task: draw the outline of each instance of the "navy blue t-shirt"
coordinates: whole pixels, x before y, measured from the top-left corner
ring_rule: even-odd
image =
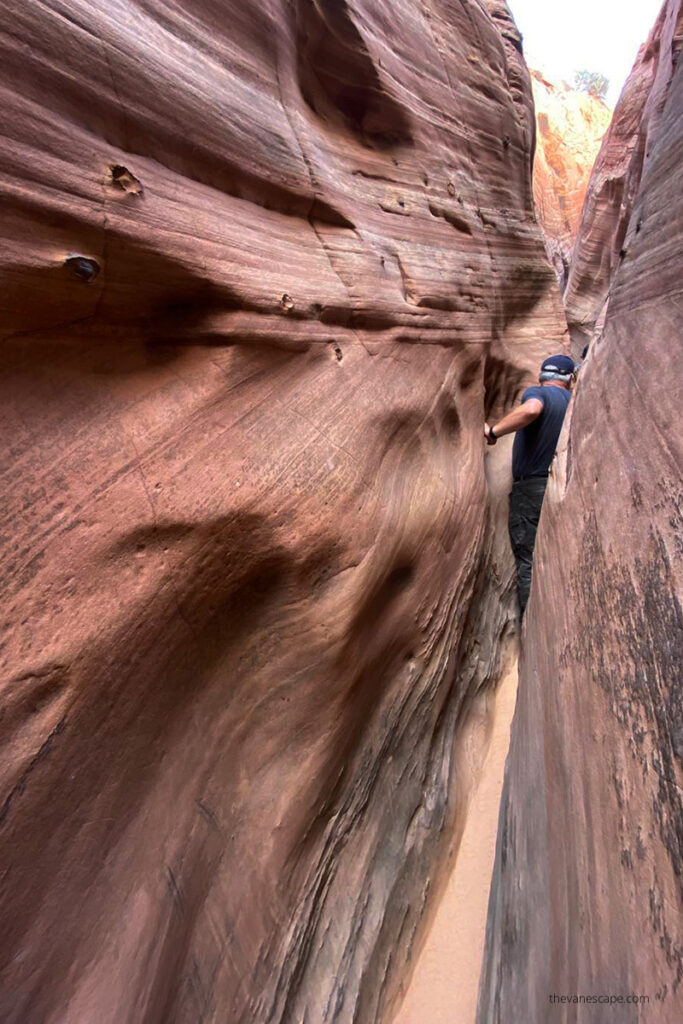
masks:
[[[513,449],[512,469],[514,481],[533,476],[547,476],[557,445],[565,416],[572,393],[567,389],[555,386],[533,386],[523,391],[522,402],[532,399],[539,399],[543,404],[543,411],[531,424],[516,432]]]

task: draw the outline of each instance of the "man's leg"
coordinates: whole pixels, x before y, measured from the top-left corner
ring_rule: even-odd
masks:
[[[510,495],[509,522],[509,532],[513,553],[516,561],[518,590],[521,614],[523,615],[530,595],[533,555],[537,530],[547,482],[544,478],[515,482]]]

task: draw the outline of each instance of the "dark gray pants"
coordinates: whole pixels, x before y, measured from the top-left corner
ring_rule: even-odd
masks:
[[[518,590],[521,614],[523,615],[529,598],[531,585],[533,553],[539,520],[548,478],[531,478],[521,481],[515,481],[509,497],[509,532],[512,549],[516,561]]]

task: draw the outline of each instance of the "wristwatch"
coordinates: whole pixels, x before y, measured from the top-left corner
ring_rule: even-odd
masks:
[[[491,426],[489,428],[489,437],[495,440],[497,439],[494,428],[495,427]]]

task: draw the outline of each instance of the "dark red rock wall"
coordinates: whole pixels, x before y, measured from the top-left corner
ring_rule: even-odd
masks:
[[[603,338],[593,346],[579,382],[569,425],[543,511],[535,557],[534,582],[522,638],[520,686],[500,824],[479,1009],[482,1024],[518,1019],[540,1024],[550,1020],[586,1024],[609,1019],[679,1024],[683,997],[683,651],[681,516],[683,449],[680,426],[682,402],[680,356],[683,327],[683,63],[679,61],[648,152],[631,219],[636,225],[615,278]],[[551,995],[647,996],[646,1005],[550,1004]]]
[[[649,37],[640,51],[631,74],[623,90],[594,166],[588,187],[564,298],[571,338],[577,355],[602,326],[614,276],[628,248],[627,234],[638,225],[631,225],[634,203],[639,192],[641,180],[671,84],[683,37],[683,19],[679,0],[666,0]]]
[[[441,839],[454,815],[453,751],[473,693],[495,682],[512,611],[511,562],[501,521],[507,485],[508,454],[483,455],[483,417],[515,394],[528,369],[562,337],[560,302],[533,218],[530,173],[533,128],[529,81],[505,4],[436,0],[416,6],[385,0],[266,2],[53,0],[7,8],[3,31],[2,288],[2,668],[0,840],[0,1017],[7,1022],[373,1021],[388,1006],[436,878]]]

